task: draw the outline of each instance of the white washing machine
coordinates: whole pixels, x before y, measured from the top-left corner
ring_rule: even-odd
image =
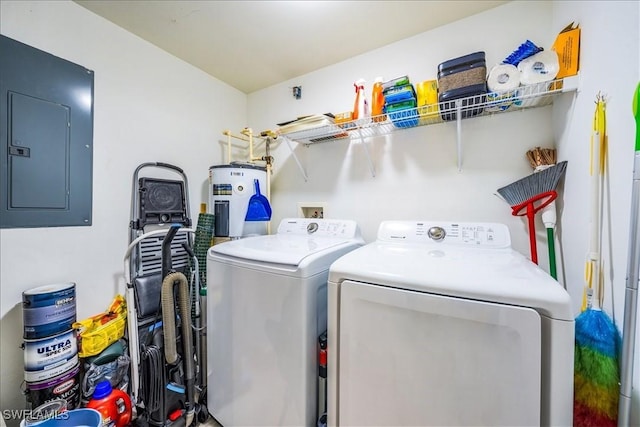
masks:
[[[293,218],[282,220],[275,235],[255,236],[223,243],[209,248],[207,260],[208,314],[207,318],[208,376],[207,406],[209,411],[223,426],[316,426],[318,412],[318,338],[327,328],[327,278],[330,264],[340,257],[364,244],[358,226],[354,221],[342,220]]]
[[[539,425],[572,426],[574,354],[574,319],[569,295],[559,283],[511,247],[508,229],[503,224],[388,221],[380,224],[377,240],[342,257],[331,266],[329,277],[328,364],[328,426],[530,426]]]

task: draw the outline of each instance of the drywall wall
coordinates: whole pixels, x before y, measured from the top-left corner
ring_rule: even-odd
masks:
[[[622,329],[629,237],[631,191],[635,134],[636,130],[631,107],[633,95],[640,78],[640,3],[624,1],[588,1],[582,2],[562,1],[553,3],[553,27],[560,28],[574,21],[582,27],[581,72],[581,87],[572,116],[567,117],[567,123],[563,124],[563,120],[554,120],[554,129],[560,158],[568,159],[570,163],[564,183],[564,204],[560,231],[565,265],[565,279],[577,310],[580,305],[584,282],[584,265],[589,248],[590,222],[589,146],[596,96],[599,92],[607,98],[607,125],[608,141],[602,213],[602,246],[601,251],[605,289],[605,310]],[[631,426],[640,424],[640,325],[636,330],[635,368]],[[560,115],[565,108],[563,99],[553,112]]]
[[[310,200],[327,202],[329,216],[357,219],[367,242],[375,239],[378,224],[385,219],[438,219],[460,221],[498,221],[507,223],[511,227],[514,246],[528,254],[527,222],[512,216],[510,206],[496,195],[497,189],[533,172],[525,156],[526,151],[536,146],[553,146],[552,107],[546,107],[522,113],[514,113],[464,121],[462,125],[462,172],[457,169],[456,126],[454,122],[404,130],[387,136],[349,143],[343,141],[318,144],[306,147],[293,143],[292,147],[310,178],[305,182],[285,141],[277,140],[273,186],[274,220],[296,215],[297,202]],[[488,67],[498,63],[527,39],[547,49],[555,39],[556,31],[551,24],[551,4],[547,2],[514,2],[440,28],[407,39],[252,94],[249,98],[249,119],[255,129],[275,128],[277,123],[310,114],[343,112],[353,108],[354,92],[353,83],[360,78],[366,79],[366,93],[370,96],[372,84],[377,75],[387,79],[408,74],[413,83],[436,78],[438,63],[476,51],[485,51]],[[543,227],[538,221],[538,239],[541,264],[546,264]],[[368,148],[376,171],[372,177],[363,144]],[[302,86],[302,97],[299,101],[292,96],[292,86]],[[515,19],[526,15],[528,20]]]
[[[0,361],[1,365],[0,406],[3,410],[24,408],[24,398],[20,393],[23,374],[21,292],[45,284],[73,281],[77,283],[77,310],[79,319],[104,311],[116,293],[124,291],[123,258],[128,243],[133,171],[142,162],[167,162],[183,168],[189,179],[192,218],[196,220],[200,203],[205,202],[209,166],[221,162],[224,145],[223,129],[245,127],[246,95],[215,79],[70,1],[3,1],[0,5],[0,26],[2,34],[95,71],[93,199],[93,225],[89,227],[72,227],[0,230],[0,300],[1,308]]]

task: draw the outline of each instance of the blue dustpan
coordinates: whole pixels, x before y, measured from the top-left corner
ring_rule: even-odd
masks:
[[[255,194],[250,198],[245,219],[245,221],[270,221],[272,212],[268,199],[260,193],[259,181],[258,179],[254,179]]]

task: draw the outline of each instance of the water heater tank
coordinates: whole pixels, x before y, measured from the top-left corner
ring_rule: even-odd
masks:
[[[254,235],[262,235],[267,234],[267,221],[245,221],[250,198],[255,194],[254,185],[254,180],[258,178],[261,193],[267,194],[266,179],[266,168],[255,164],[233,162],[229,164],[216,165],[209,167],[209,213],[213,214],[215,219],[214,236],[219,237],[239,238]]]

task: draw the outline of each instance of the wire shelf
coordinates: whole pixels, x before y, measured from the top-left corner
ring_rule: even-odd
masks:
[[[361,139],[386,135],[403,129],[458,121],[458,114],[462,120],[499,114],[544,106],[552,104],[554,96],[560,93],[578,90],[578,75],[552,81],[517,87],[516,91],[496,92],[407,109],[362,119],[335,124],[329,124],[291,132],[279,134],[291,140],[304,145],[337,141],[354,138]]]

